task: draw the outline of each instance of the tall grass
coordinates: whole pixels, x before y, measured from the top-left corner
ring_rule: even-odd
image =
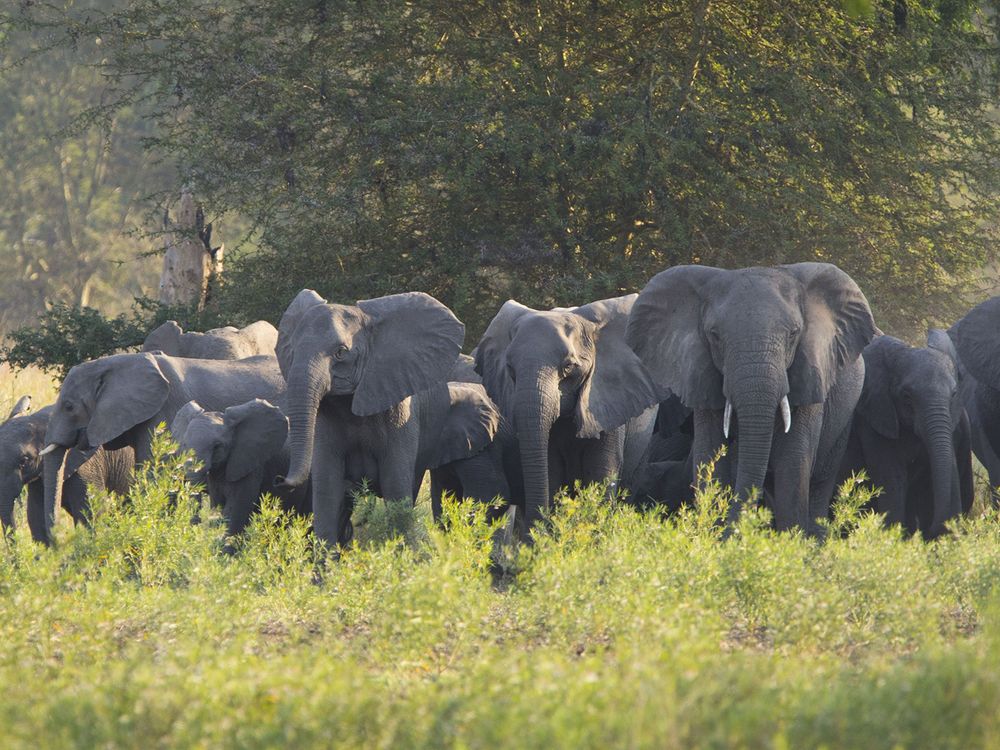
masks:
[[[548,529],[516,554],[513,579],[495,586],[489,568],[493,531],[481,506],[449,503],[443,530],[430,522],[423,504],[413,511],[363,496],[355,507],[356,543],[336,558],[315,548],[305,522],[288,518],[271,502],[254,519],[235,556],[222,555],[224,525],[189,486],[161,444],[152,475],[140,479],[129,505],[98,497],[92,530],[61,525],[55,548],[40,548],[21,529],[0,551],[1,723],[4,747],[721,747],[987,747],[1000,741],[1000,602],[994,589],[1000,572],[1000,524],[993,513],[959,524],[953,535],[928,544],[885,529],[848,494],[826,543],[769,530],[767,512],[752,511],[723,539],[724,495],[715,487],[673,519],[606,502],[599,487],[560,501]]]

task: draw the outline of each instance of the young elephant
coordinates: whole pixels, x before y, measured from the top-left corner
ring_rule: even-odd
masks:
[[[188,401],[195,400],[207,409],[218,410],[256,398],[276,399],[284,393],[285,385],[274,357],[256,357],[235,361],[220,361],[180,358],[144,353],[114,355],[83,363],[72,368],[63,383],[46,431],[44,476],[45,484],[45,516],[47,528],[51,528],[63,477],[62,467],[67,449],[76,448],[84,451],[102,446],[110,449],[129,448],[134,451],[136,465],[143,465],[151,456],[152,430],[161,422],[170,424],[177,413]]]
[[[279,323],[278,358],[288,384],[287,404],[290,423],[290,469],[277,483],[287,487],[299,487],[312,475],[314,526],[317,537],[331,545],[342,541],[348,504],[344,501],[352,481],[367,477],[385,499],[415,498],[424,471],[477,454],[491,442],[497,424],[483,408],[452,409],[452,392],[445,380],[458,357],[465,329],[446,306],[424,293],[406,293],[362,301],[353,306],[329,304],[312,290],[302,290],[292,302]]]
[[[185,332],[176,321],[168,321],[149,333],[143,345],[143,352],[158,351],[165,355],[190,358],[228,360],[236,360],[261,355],[274,356],[278,333],[274,326],[266,321],[258,321],[241,329],[230,326],[210,330],[204,333],[196,332]]]
[[[24,396],[15,406],[5,422],[0,425],[0,524],[6,531],[14,528],[14,506],[24,487],[28,487],[27,504],[27,518],[32,537],[37,541],[46,541],[44,518],[44,500],[41,452],[45,444],[44,438],[52,407],[48,407],[29,414],[30,399]],[[88,510],[87,491],[108,491],[126,494],[134,462],[129,450],[111,451],[98,450],[89,452],[70,451],[67,461],[66,479],[63,485],[62,505],[76,523],[86,523]]]
[[[625,328],[636,294],[575,307],[538,312],[513,300],[506,302],[490,324],[476,350],[476,367],[488,392],[516,436],[520,457],[519,473],[523,473],[526,525],[535,524],[560,487],[573,485],[574,481],[599,482],[615,477],[623,480],[636,470],[649,438],[659,392],[646,368],[625,343]]]
[[[946,521],[972,508],[973,490],[969,422],[958,394],[958,377],[954,350],[945,331],[929,331],[927,348],[915,348],[888,335],[877,338],[864,349],[865,377],[862,393],[856,410],[842,477],[865,468],[873,484],[882,489],[876,501],[878,511],[885,514],[887,524],[901,524],[910,532],[921,531],[927,539],[943,533]]]
[[[235,536],[243,531],[262,494],[267,493],[277,496],[285,510],[305,516],[312,511],[308,484],[289,490],[281,490],[273,486],[273,477],[287,472],[289,457],[287,447],[288,421],[280,409],[265,400],[255,399],[246,403],[226,408],[223,412],[205,410],[195,401],[188,402],[176,415],[170,428],[181,449],[193,451],[202,468],[189,474],[191,482],[206,485],[213,504],[222,507],[226,518],[228,535]]]

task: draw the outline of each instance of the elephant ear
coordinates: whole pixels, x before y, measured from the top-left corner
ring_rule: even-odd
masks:
[[[180,338],[183,330],[176,321],[171,320],[164,323],[149,333],[144,342],[142,351],[147,352],[160,351],[169,355],[177,356],[180,351]]]
[[[408,397],[446,380],[460,352],[466,328],[447,307],[430,295],[418,291],[359,301],[358,306],[368,318],[369,345],[363,370],[353,398],[352,411],[360,417],[384,412]]]
[[[169,427],[171,434],[176,442],[181,443],[185,435],[192,420],[206,412],[196,400],[191,400],[184,405],[176,414]]]
[[[488,396],[484,387],[477,384],[452,382],[447,384],[449,394],[450,404],[443,428],[428,468],[436,468],[474,455],[482,451],[491,443],[499,428],[501,416],[499,412]]]
[[[987,300],[976,306],[952,327],[949,332],[964,366],[975,379],[995,389],[1000,387],[1000,308],[1000,295]]]
[[[512,339],[517,322],[524,316],[537,311],[511,299],[505,302],[487,328],[474,353],[475,361],[475,370],[482,378],[482,382],[489,396],[498,406],[506,419],[513,421],[513,409],[512,398],[514,384],[509,375],[507,367],[506,353]]]
[[[907,346],[896,338],[882,335],[866,347],[863,352],[865,364],[865,377],[862,391],[855,413],[867,422],[879,434],[886,438],[895,439],[899,438],[899,421],[892,394],[897,355]]]
[[[640,293],[632,308],[626,331],[626,342],[637,355],[661,389],[668,389],[679,397],[691,409],[723,409],[725,402],[722,385],[722,375],[713,362],[711,351],[702,331],[702,309],[708,286],[724,278],[727,272],[713,267],[688,265],[673,267],[656,275]]]
[[[318,305],[326,304],[325,300],[313,290],[303,289],[296,296],[283,314],[279,324],[275,351],[282,374],[287,379],[293,363],[295,350],[294,341],[294,334],[306,312]]]
[[[103,445],[110,442],[131,428],[152,418],[160,411],[166,401],[170,388],[169,383],[162,373],[154,356],[148,353],[112,355],[96,362],[93,377],[97,396],[96,403],[87,428],[87,439],[91,446]]]
[[[22,415],[27,413],[31,407],[31,398],[28,394],[20,398],[14,405],[10,413],[7,418],[8,421]]]
[[[273,354],[276,350],[278,335],[278,331],[270,322],[263,320],[259,320],[247,326],[240,330],[240,334],[249,341],[254,342],[255,346],[253,354]]]
[[[226,480],[232,482],[241,479],[281,450],[285,443],[288,432],[288,419],[279,408],[262,399],[255,399],[243,404],[227,408],[224,413],[223,422],[230,437],[230,447],[226,467]]]
[[[809,262],[787,265],[779,267],[800,282],[804,290],[803,311],[804,323],[797,350],[788,372],[789,400],[793,406],[823,403],[841,368],[855,360],[876,335],[877,329],[867,299],[850,276],[833,264]]]
[[[592,373],[583,385],[577,403],[576,420],[577,436],[583,438],[596,438],[603,432],[613,430],[658,403],[664,395],[664,390],[658,387],[638,356],[626,343],[626,328],[630,313],[638,295],[630,295],[600,301],[576,308],[571,312],[595,324],[595,359]]]

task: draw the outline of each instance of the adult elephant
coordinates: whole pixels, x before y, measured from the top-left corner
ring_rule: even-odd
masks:
[[[499,419],[487,399],[463,400],[470,392],[450,387],[446,380],[457,359],[464,336],[464,326],[447,307],[429,295],[414,292],[361,301],[354,305],[329,304],[312,290],[301,290],[279,322],[278,358],[288,383],[287,412],[290,422],[290,467],[287,475],[276,480],[280,487],[302,486],[312,472],[314,529],[318,538],[332,545],[343,541],[349,503],[345,502],[352,482],[367,477],[381,496],[392,501],[416,496],[424,471],[476,455],[491,443]]]
[[[285,510],[303,516],[311,513],[311,501],[308,483],[284,492],[273,486],[274,475],[287,473],[289,457],[287,446],[288,420],[280,408],[263,399],[254,400],[228,407],[223,411],[207,411],[194,401],[189,402],[175,416],[170,429],[181,450],[193,452],[201,468],[188,473],[189,482],[206,485],[213,504],[223,508],[229,536],[236,536],[244,530],[263,493],[275,494]]]
[[[886,516],[886,524],[901,524],[910,532],[921,531],[927,539],[944,533],[946,521],[972,508],[973,490],[969,422],[959,397],[957,365],[953,346],[945,331],[933,330],[928,333],[928,347],[916,348],[890,336],[879,336],[863,350],[865,365],[864,386],[854,417],[850,441],[841,477],[863,468],[881,492],[876,501],[876,508]]]
[[[27,487],[27,518],[30,531],[35,541],[47,541],[44,520],[44,496],[42,474],[44,436],[53,407],[47,407],[29,414],[30,398],[24,396],[16,404],[5,422],[0,425],[0,524],[6,532],[14,529],[14,506],[23,489]],[[61,505],[77,523],[88,523],[88,492],[107,491],[124,495],[131,479],[133,464],[132,453],[126,449],[111,451],[98,449],[84,452],[72,450],[67,457],[66,479],[63,485]]]
[[[948,333],[956,348],[959,359],[959,386],[961,399],[970,420],[972,450],[988,472],[994,505],[1000,505],[1000,399],[1000,295],[980,303],[949,329]]]
[[[230,326],[210,330],[206,332],[185,332],[176,321],[168,321],[149,333],[143,345],[143,352],[157,351],[170,356],[206,359],[235,360],[261,355],[274,356],[278,333],[276,328],[271,323],[261,320],[240,329]]]
[[[45,526],[50,537],[57,501],[62,491],[63,471],[67,450],[74,448],[85,451],[101,447],[112,449],[131,448],[137,465],[141,465],[151,457],[152,430],[161,422],[170,424],[177,413],[188,401],[195,400],[209,410],[220,410],[258,397],[273,400],[284,394],[285,385],[274,357],[256,357],[233,361],[222,361],[180,358],[148,353],[115,354],[72,367],[62,385],[47,427],[44,469],[45,493]]]
[[[754,488],[763,489],[770,476],[775,524],[780,530],[798,526],[815,531],[814,519],[826,516],[864,375],[864,362],[860,355],[877,331],[867,300],[854,281],[836,266],[823,263],[801,263],[770,268],[722,269],[700,266],[676,266],[655,276],[640,293],[628,323],[627,340],[663,387],[671,390],[694,412],[693,465],[707,463],[731,437],[735,448],[718,466],[721,481],[732,484],[738,495],[730,513],[735,514]]]
[[[598,482],[631,474],[637,467],[650,435],[660,392],[647,370],[625,343],[625,330],[630,310],[637,297],[633,294],[577,307],[538,311],[509,299],[489,325],[476,350],[476,367],[490,396],[513,429],[519,448],[525,500],[525,520],[529,527],[539,520],[559,487],[572,486],[575,481]]]

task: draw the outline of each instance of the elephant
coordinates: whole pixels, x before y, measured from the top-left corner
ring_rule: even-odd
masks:
[[[634,294],[575,307],[538,311],[509,299],[492,320],[476,349],[476,371],[482,376],[487,392],[516,436],[523,480],[525,524],[529,529],[538,522],[559,488],[576,482],[602,482],[616,478],[624,482],[637,468],[648,442],[661,392],[639,359],[626,344],[624,335],[629,313],[636,298]]]
[[[659,404],[649,445],[638,470],[626,488],[632,503],[641,507],[656,505],[663,506],[672,511],[677,510],[681,505],[694,499],[692,448],[694,431],[692,411],[685,406],[676,395],[671,394]]]
[[[464,338],[464,326],[447,307],[429,295],[413,292],[360,301],[355,305],[329,304],[313,290],[301,290],[280,319],[277,352],[281,369],[288,382],[287,411],[290,423],[290,467],[287,475],[275,478],[280,487],[298,487],[312,475],[314,530],[318,539],[332,546],[343,542],[349,505],[346,501],[351,483],[367,477],[377,492],[388,500],[415,499],[425,471],[474,456],[488,446],[497,429],[498,415],[488,399],[465,398],[474,393],[446,382]]]
[[[946,332],[932,329],[928,334],[927,347],[916,348],[890,336],[879,336],[864,349],[865,373],[863,389],[854,416],[850,439],[840,478],[864,468],[873,484],[881,489],[875,508],[886,516],[886,524],[900,524],[911,533],[921,531],[925,538],[933,538],[944,532],[946,521],[970,510],[973,499],[970,425],[958,392],[957,356]]]
[[[185,332],[177,322],[171,319],[149,333],[143,344],[143,352],[159,352],[170,356],[205,359],[236,360],[261,355],[274,356],[278,332],[271,323],[261,320],[240,329],[231,326],[213,329],[204,333],[194,332]]]
[[[988,472],[994,507],[1000,505],[1000,406],[1000,295],[978,304],[947,331],[959,356],[959,392],[970,422],[972,451]]]
[[[35,541],[46,541],[43,513],[44,501],[41,452],[45,444],[44,436],[53,407],[47,407],[30,414],[30,398],[26,396],[19,400],[4,423],[0,425],[0,524],[6,532],[14,529],[14,506],[23,489],[27,485],[27,516],[29,528]],[[98,450],[85,452],[72,450],[67,458],[66,479],[63,486],[62,505],[76,523],[87,523],[89,510],[87,499],[88,491],[109,491],[124,495],[127,491],[133,465],[131,454],[127,449],[108,451]]]
[[[142,466],[151,456],[152,431],[161,421],[169,425],[177,413],[188,401],[195,400],[206,409],[219,410],[257,398],[276,400],[285,392],[285,385],[275,358],[264,356],[228,361],[180,358],[150,353],[128,353],[109,356],[79,364],[71,369],[62,384],[47,427],[44,470],[46,528],[50,533],[63,478],[63,466],[68,449],[75,448],[85,451],[103,446],[107,449],[130,448],[134,453],[135,466]]]
[[[628,323],[626,339],[663,388],[675,393],[694,414],[693,467],[708,463],[729,439],[729,454],[716,464],[719,480],[735,489],[729,518],[731,522],[755,489],[765,492],[772,505],[775,526],[780,530],[799,527],[813,534],[821,533],[815,519],[826,517],[864,377],[863,349],[878,332],[868,302],[856,283],[835,265],[824,263],[800,263],[774,267],[730,270],[694,265],[675,266],[656,275],[639,294]]]
[[[273,477],[288,471],[288,452],[287,447],[288,421],[280,408],[263,399],[255,399],[245,403],[228,407],[223,411],[206,411],[195,401],[188,402],[175,416],[170,429],[181,450],[193,452],[201,467],[188,473],[189,482],[206,485],[213,505],[222,507],[227,523],[227,533],[231,538],[243,532],[262,494],[269,493],[276,496],[285,510],[303,516],[311,514],[311,501],[308,483],[288,492],[282,492],[273,486]]]

